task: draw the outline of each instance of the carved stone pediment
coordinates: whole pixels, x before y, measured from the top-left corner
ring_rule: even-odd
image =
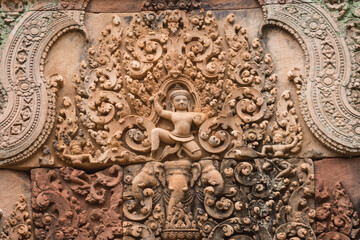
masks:
[[[185,159],[192,161],[210,157],[218,159],[228,155],[238,159],[249,159],[261,156],[285,157],[300,150],[302,139],[301,127],[298,122],[289,91],[283,92],[276,103],[277,92],[274,87],[277,80],[270,55],[264,51],[260,38],[249,39],[245,29],[237,24],[234,15],[230,13],[224,20],[224,28],[219,28],[219,23],[212,12],[205,12],[201,9],[191,13],[179,10],[171,10],[155,12],[144,12],[134,15],[132,21],[126,29],[122,26],[120,17],[114,16],[111,23],[103,32],[97,45],[89,48],[87,60],[82,63],[80,72],[74,80],[77,96],[73,99],[66,96],[63,100],[63,106],[58,117],[55,148],[59,158],[71,164],[79,166],[94,166],[114,163],[123,164],[139,162]],[[276,121],[269,126],[269,121],[276,111]]]
[[[18,201],[11,197],[12,205],[4,207],[0,196],[0,239],[177,239],[288,240],[334,239],[357,240],[359,233],[358,199],[356,194],[357,159],[343,161],[343,156],[352,157],[360,154],[360,33],[359,29],[360,5],[359,1],[297,0],[280,1],[274,0],[210,0],[206,1],[190,0],[38,0],[0,0],[0,168],[24,169],[23,178],[31,177],[32,202],[24,190]],[[13,187],[0,185],[0,193]],[[5,172],[0,172],[1,179],[7,179]],[[15,180],[14,185],[23,186]]]
[[[300,152],[303,141],[303,128],[289,89],[275,90],[286,79],[278,79],[270,53],[262,35],[248,34],[245,26],[240,26],[238,12],[222,14],[204,10],[197,1],[146,1],[143,10],[134,14],[108,16],[107,24],[97,38],[88,35],[84,20],[88,1],[63,1],[58,4],[44,2],[35,7],[33,12],[25,13],[29,3],[13,4],[3,1],[5,11],[2,17],[9,29],[13,28],[14,35],[9,35],[2,54],[1,103],[1,165],[9,165],[27,159],[47,142],[47,146],[40,164],[49,165],[61,160],[65,163],[83,167],[98,167],[115,163],[120,164],[186,158],[193,160],[209,157],[221,158],[229,154],[236,154],[239,159],[265,156],[286,157]],[[266,26],[276,26],[285,30],[297,40],[304,54],[306,65],[288,69],[288,80],[295,82],[304,120],[315,137],[333,150],[358,154],[357,85],[357,26],[355,6],[348,3],[338,7],[330,3],[322,4],[297,1],[279,3],[270,1],[260,2],[263,7],[264,22],[259,29],[260,33]],[[65,32],[81,30],[91,43],[87,53],[76,77],[69,79],[55,73],[45,74],[46,60],[51,47]],[[56,93],[64,84],[68,88],[71,84],[76,90],[65,97],[62,93],[56,104]],[[175,101],[184,97],[187,108],[176,107]],[[184,92],[183,96],[171,97],[176,89]],[[339,29],[344,32],[345,37],[335,34]],[[55,138],[51,132],[56,124]],[[18,24],[16,18],[22,18]]]

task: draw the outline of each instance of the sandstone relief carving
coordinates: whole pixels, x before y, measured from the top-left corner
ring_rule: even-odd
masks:
[[[258,34],[248,33],[246,24],[238,24],[248,11],[205,11],[197,0],[145,0],[141,11],[135,13],[103,14],[84,13],[89,0],[36,1],[28,0],[1,0],[0,27],[4,26],[0,33],[0,167],[14,166],[36,154],[33,160],[41,167],[31,170],[32,192],[31,212],[24,196],[20,197],[9,219],[2,219],[5,224],[0,235],[0,239],[206,239],[263,240],[334,239],[355,240],[359,238],[359,216],[341,184],[337,183],[331,191],[325,187],[314,188],[314,169],[312,159],[297,157],[308,135],[301,123],[304,119],[314,136],[329,148],[342,154],[355,155],[360,153],[360,70],[359,5],[357,1],[258,0],[265,19]],[[76,75],[71,79],[55,71],[45,71],[48,54],[59,38],[69,31],[81,32],[88,41],[82,47],[88,51],[81,55],[82,61]],[[306,65],[286,70],[287,78],[277,72],[261,31],[269,26],[283,29],[295,38],[303,51]],[[103,16],[102,20],[87,33],[85,24]],[[285,81],[294,82],[293,88],[280,87]],[[294,101],[295,88],[299,101]]]
[[[184,0],[180,1],[170,0],[163,1],[153,0],[146,0],[148,1],[144,1],[142,10],[145,11],[155,11],[172,10],[176,9],[185,10],[189,11],[195,9],[199,9],[201,5],[200,0]]]
[[[46,57],[51,47],[60,36],[69,31],[76,30],[84,31],[83,20],[84,12],[78,11],[55,11],[60,7],[55,3],[51,4],[45,4],[37,11],[28,12],[22,17],[22,21],[16,24],[12,30],[14,33],[7,40],[2,53],[0,76],[1,76],[2,95],[6,94],[6,104],[1,106],[0,125],[1,130],[0,135],[0,165],[6,165],[11,164],[27,158],[38,149],[39,149],[49,135],[54,124],[56,112],[55,110],[56,92],[60,86],[61,76],[45,79],[43,71]],[[71,5],[75,4],[86,4],[82,1],[71,1]],[[7,6],[10,1],[2,1],[2,6]],[[18,1],[17,7],[22,8],[22,1]],[[16,10],[21,12],[21,9]]]
[[[314,202],[314,183],[313,166],[311,160],[285,159],[278,158],[270,159],[265,158],[239,162],[231,158],[226,158],[221,161],[209,159],[193,162],[186,160],[159,162],[153,162],[126,166],[124,172],[124,215],[126,219],[124,223],[124,235],[132,239],[265,239],[315,239],[314,224],[315,217]]]
[[[32,223],[29,211],[29,207],[24,195],[20,195],[19,201],[15,203],[15,208],[10,214],[8,219],[5,218],[2,230],[0,233],[0,238],[4,240],[21,239],[25,240],[32,239]]]
[[[115,165],[102,171],[97,172],[93,174],[87,174],[83,171],[67,167],[58,169],[40,168],[32,170],[32,204],[34,231],[34,235],[35,239],[121,239],[122,235],[122,179],[123,175],[121,167]]]
[[[359,213],[355,210],[351,201],[345,190],[340,182],[337,182],[332,189],[323,186],[317,187],[315,191],[316,205],[317,205],[316,212],[316,227],[317,239],[323,240],[330,239],[339,239],[343,240],[358,239],[360,235]]]
[[[302,132],[288,91],[283,92],[276,106],[277,91],[274,87],[278,77],[272,71],[273,64],[270,55],[265,53],[258,38],[250,40],[244,28],[235,23],[235,17],[232,13],[226,17],[224,29],[220,29],[213,13],[200,9],[195,12],[187,12],[179,10],[171,10],[156,12],[144,12],[136,14],[125,31],[119,16],[114,15],[112,21],[103,32],[97,44],[89,48],[87,60],[82,63],[80,73],[74,79],[77,96],[73,99],[65,97],[57,120],[55,148],[57,157],[74,166],[93,167],[115,163],[122,164],[153,161],[186,160],[194,161],[210,157],[220,158],[226,155],[233,156],[239,160],[265,156],[286,157],[300,150],[302,142]],[[268,123],[276,111],[276,122],[270,127]]]
[[[358,19],[359,5],[350,1],[319,1],[320,3],[311,3],[307,1],[294,1],[283,5],[273,4],[265,5],[264,12],[265,17],[263,26],[274,26],[282,28],[294,36],[301,46],[305,55],[306,63],[303,74],[296,69],[289,74],[290,80],[294,80],[299,94],[299,99],[303,116],[308,126],[315,136],[328,147],[343,153],[359,153],[360,148],[359,143],[360,136],[359,119],[360,114],[357,105],[359,66],[359,54]],[[333,14],[336,19],[331,18],[329,9]],[[345,38],[338,33],[344,32]]]
[[[159,160],[181,155],[196,160],[216,154],[221,157],[231,149],[243,158],[265,156],[283,157],[299,152],[302,142],[301,126],[290,119],[285,127],[280,125],[285,121],[279,119],[275,125],[268,125],[278,116],[273,116],[280,103],[275,87],[277,80],[270,55],[262,47],[262,38],[249,39],[245,28],[237,24],[232,14],[221,20],[224,27],[219,29],[219,21],[211,11],[205,13],[198,1],[148,1],[144,3],[144,11],[135,15],[130,23],[122,22],[121,17],[114,16],[112,22],[102,33],[101,40],[89,48],[87,60],[83,62],[79,76],[64,81],[75,81],[77,96],[69,96],[69,104],[75,107],[73,115],[77,118],[77,128],[71,136],[64,132],[55,108],[56,94],[64,79],[55,73],[49,77],[44,77],[44,62],[50,48],[61,35],[70,30],[79,30],[85,32],[83,10],[89,1],[62,1],[58,4],[45,3],[39,5],[39,11],[25,13],[25,2],[14,5],[2,1],[11,10],[1,18],[17,33],[6,40],[2,56],[1,105],[1,164],[8,165],[27,158],[41,147],[48,137],[54,125],[55,117],[59,120],[54,149],[56,157],[70,164],[99,166],[113,163],[146,162],[152,159]],[[279,4],[264,1],[259,3],[264,5],[264,26],[275,26],[283,28],[295,37],[303,49],[307,64],[304,69],[294,69],[289,74],[289,80],[295,81],[304,118],[312,132],[327,146],[339,152],[358,153],[359,135],[357,103],[357,67],[358,61],[357,5],[349,2],[338,5],[332,2],[314,3],[295,1]],[[192,121],[190,134],[181,134],[179,139],[165,142],[160,139],[158,146],[152,137],[166,139],[155,135],[162,129],[173,135],[175,122],[159,115],[159,106],[165,111],[176,112],[170,95],[176,86],[189,93],[187,113],[199,114],[201,119]],[[195,138],[193,143],[186,144],[184,135]],[[345,40],[337,33],[339,29],[346,33]],[[296,113],[289,112],[288,116],[296,120]],[[67,9],[61,13],[53,9]],[[22,22],[16,23],[18,17],[22,18]],[[39,107],[41,102],[48,106]],[[155,95],[159,96],[155,102]]]

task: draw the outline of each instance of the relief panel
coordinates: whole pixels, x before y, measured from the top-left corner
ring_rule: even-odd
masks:
[[[282,28],[295,37],[303,51],[307,66],[290,69],[287,78],[279,80],[270,55],[265,48],[261,33],[250,37],[245,27],[238,23],[239,15],[228,12],[221,14],[203,10],[199,1],[148,1],[143,4],[143,11],[136,14],[124,14],[109,16],[99,38],[91,41],[85,61],[81,62],[79,71],[73,79],[64,78],[59,74],[51,71],[44,74],[46,59],[50,49],[59,38],[68,31],[81,31],[89,41],[84,20],[87,1],[65,1],[58,4],[44,3],[22,16],[22,21],[6,20],[8,24],[13,24],[15,35],[10,35],[5,44],[1,62],[3,66],[1,117],[1,165],[10,165],[26,159],[35,152],[44,152],[36,166],[70,165],[85,168],[97,168],[105,165],[144,162],[151,160],[164,160],[175,155],[195,160],[216,155],[220,158],[232,151],[236,151],[240,158],[269,157],[284,157],[298,155],[304,142],[301,122],[289,89],[277,93],[276,86],[289,80],[295,83],[304,120],[316,138],[332,149],[342,153],[357,154],[358,127],[356,100],[357,72],[349,66],[357,64],[356,4],[343,6],[345,13],[337,15],[332,4],[313,3],[304,1],[277,2],[260,2],[263,6],[264,22],[262,26],[274,26]],[[68,90],[72,84],[75,90],[60,95],[58,104],[56,94],[64,84]],[[348,16],[347,28],[341,28],[344,16]],[[177,100],[185,102],[186,107],[177,106]],[[338,33],[339,29],[344,30],[345,40]],[[51,133],[55,124],[55,136]],[[67,11],[54,11],[61,8]]]
[[[316,186],[315,190],[316,212],[316,230],[318,239],[338,239],[347,240],[360,238],[360,224],[359,216],[360,206],[359,181],[360,177],[359,176],[360,165],[359,158],[347,159],[342,159],[325,159],[315,162],[315,178]]]
[[[32,239],[32,235],[31,192],[30,178],[28,174],[20,171],[4,170],[0,170],[0,182],[2,183],[0,187],[0,239],[6,240],[19,239],[28,240]]]
[[[117,165],[114,165],[104,170],[91,174],[87,174],[83,171],[67,167],[58,169],[40,168],[32,170],[31,174],[32,184],[32,203],[34,234],[35,239],[121,239],[122,235],[122,168]]]
[[[183,160],[161,162],[151,162],[127,166],[124,171],[124,231],[125,239],[287,239],[315,239],[314,224],[315,220],[314,197],[314,177],[312,160],[306,159],[290,159],[286,160],[281,158],[268,159],[264,158],[238,162],[230,157],[221,161],[206,159],[195,162]]]
[[[239,160],[264,156],[275,157],[287,157],[300,151],[302,143],[302,131],[289,90],[278,94],[274,87],[277,81],[277,75],[273,73],[273,65],[270,55],[263,49],[259,38],[249,39],[246,29],[237,24],[233,14],[229,14],[224,21],[224,29],[220,28],[214,14],[201,9],[191,14],[178,10],[170,10],[163,12],[146,12],[135,15],[126,31],[121,24],[122,18],[114,14],[111,24],[103,31],[98,44],[89,48],[87,60],[82,62],[80,73],[74,79],[76,94],[74,98],[65,96],[57,119],[55,149],[58,158],[71,165],[83,167],[95,167],[114,163],[123,164],[141,162],[185,159],[196,161],[205,157],[220,158],[226,155],[230,155]]]

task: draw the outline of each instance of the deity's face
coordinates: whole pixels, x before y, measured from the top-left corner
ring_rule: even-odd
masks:
[[[82,149],[80,145],[75,144],[75,146],[74,144],[71,148],[71,153],[77,155],[82,153]]]
[[[174,106],[176,110],[187,110],[188,108],[189,101],[187,97],[184,95],[178,95],[173,98],[173,106]]]
[[[283,136],[281,134],[277,133],[276,133],[273,138],[274,143],[282,143],[283,139]]]

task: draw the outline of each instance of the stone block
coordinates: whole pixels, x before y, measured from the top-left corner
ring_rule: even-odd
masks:
[[[360,203],[360,195],[359,191],[360,187],[360,177],[359,173],[360,169],[360,158],[346,159],[335,158],[333,159],[325,159],[315,162],[315,177],[316,189],[315,193],[316,205],[316,229],[317,235],[320,240],[336,239],[347,240],[360,238],[360,221],[359,217]]]
[[[32,170],[31,174],[32,184],[32,202],[34,235],[35,239],[121,239],[122,235],[122,168],[116,165],[114,165],[106,169],[92,174],[88,174],[83,171],[67,167],[58,169],[40,168]]]
[[[314,178],[312,161],[308,159],[276,159],[259,159],[239,162],[233,159],[224,159],[220,161],[208,159],[197,162],[191,162],[187,160],[168,161],[163,163],[157,162],[152,162],[127,166],[124,170],[124,235],[136,239],[226,239],[230,238],[239,239],[283,239],[298,238],[310,240],[316,238],[313,230],[315,213],[314,206]]]
[[[20,171],[4,170],[0,170],[0,207],[1,211],[0,224],[0,239],[32,239],[31,211],[31,191],[30,178],[28,173]]]

